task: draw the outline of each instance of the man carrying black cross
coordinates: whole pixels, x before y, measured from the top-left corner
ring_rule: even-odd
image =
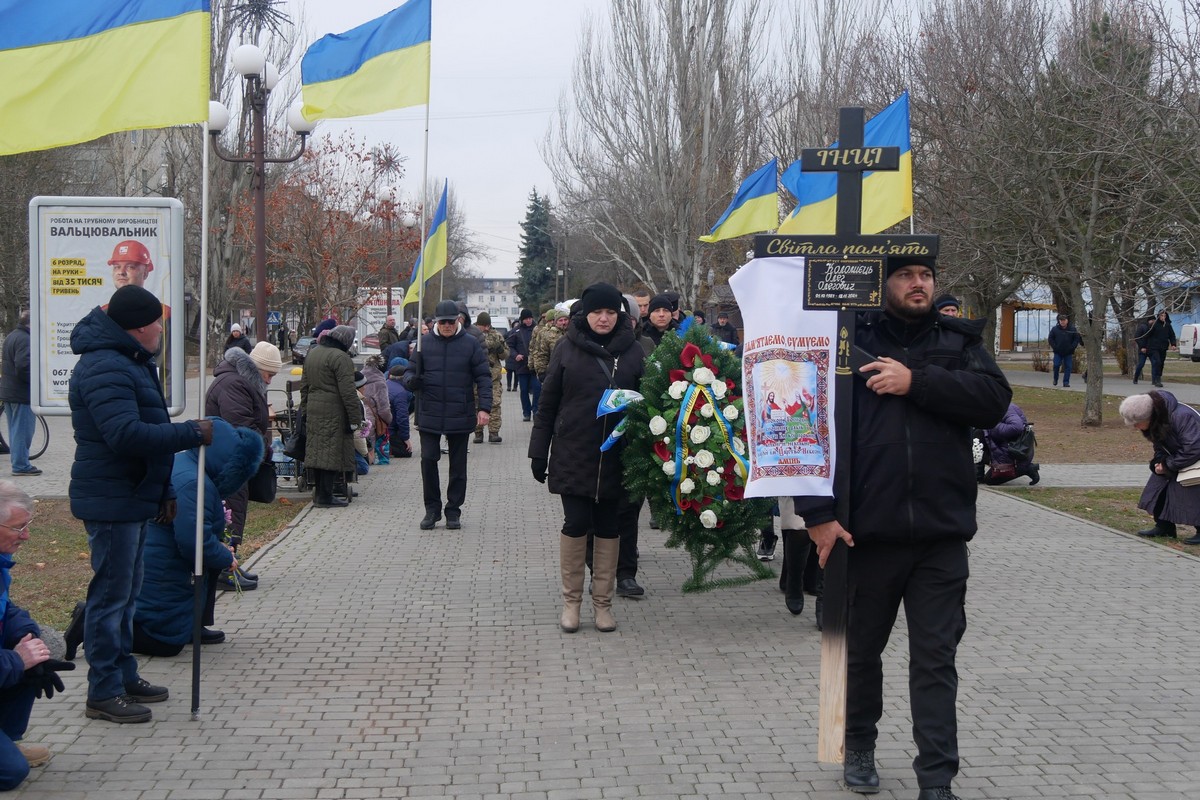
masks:
[[[955,702],[957,693],[956,648],[966,628],[964,604],[968,574],[967,543],[976,533],[976,486],[969,429],[991,427],[1001,419],[1013,394],[1004,376],[982,344],[978,322],[939,315],[933,305],[936,266],[933,259],[889,256],[885,261],[884,310],[859,313],[853,343],[875,359],[860,367],[853,388],[849,522],[846,528],[836,520],[836,498],[796,497],[796,512],[805,518],[823,567],[838,538],[847,544],[846,592],[848,603],[844,781],[850,790],[866,794],[880,791],[874,756],[878,720],[882,714],[882,656],[903,600],[909,628],[910,703],[918,755],[913,764],[920,789],[918,800],[953,800],[951,785],[959,766]]]

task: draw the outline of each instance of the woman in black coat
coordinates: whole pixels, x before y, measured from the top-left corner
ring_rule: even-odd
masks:
[[[1151,475],[1139,501],[1139,507],[1153,515],[1156,527],[1137,532],[1139,536],[1176,538],[1176,524],[1200,525],[1200,485],[1186,487],[1175,479],[1179,472],[1200,462],[1200,413],[1189,406],[1181,403],[1169,392],[1159,390],[1126,398],[1118,408],[1126,424],[1139,430],[1153,444],[1154,454],[1150,462]],[[1200,527],[1196,536],[1184,540],[1184,544],[1200,544]]]
[[[609,388],[637,389],[643,372],[644,350],[635,338],[618,290],[609,284],[599,283],[587,287],[574,310],[564,340],[552,353],[528,451],[534,476],[540,483],[549,480],[550,492],[560,495],[565,517],[560,538],[560,567],[564,605],[559,623],[565,633],[579,630],[588,530],[594,531],[593,580],[592,596],[596,629],[606,632],[615,630],[616,624],[611,612],[619,548],[617,507],[624,494],[619,444],[606,452],[599,450],[618,421],[613,414],[597,418],[596,409],[603,392]]]

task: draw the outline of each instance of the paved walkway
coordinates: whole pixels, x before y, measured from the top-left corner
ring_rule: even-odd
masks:
[[[510,411],[502,445],[472,445],[470,494],[461,531],[419,532],[420,484],[416,461],[395,461],[362,479],[359,498],[347,509],[309,509],[252,565],[264,582],[256,592],[222,596],[216,613],[229,641],[203,650],[203,701],[199,722],[189,717],[190,647],[175,659],[146,659],[142,675],[174,692],[150,724],[121,726],[84,719],[85,672],[66,673],[66,695],[36,704],[29,740],[48,743],[56,757],[12,795],[21,798],[155,800],[263,800],[430,797],[566,800],[593,798],[853,798],[839,787],[840,768],[815,762],[819,640],[811,610],[792,618],[771,581],[685,597],[686,557],[643,523],[641,579],[649,591],[645,600],[617,600],[618,632],[563,634],[557,629],[557,504],[528,476],[524,451],[530,426]],[[1200,784],[1200,702],[1199,560],[987,490],[980,500],[981,531],[973,543],[968,630],[960,651],[960,736],[964,761],[957,789],[964,798],[1195,798]],[[915,797],[902,624],[893,636],[886,662],[886,710],[878,746],[884,799]],[[48,453],[47,494],[63,493]]]

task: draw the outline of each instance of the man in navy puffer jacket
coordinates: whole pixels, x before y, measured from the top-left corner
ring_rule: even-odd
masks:
[[[132,656],[132,624],[135,601],[142,581],[142,554],[148,520],[171,523],[177,510],[170,482],[174,453],[212,442],[212,423],[208,419],[171,423],[154,360],[162,335],[162,307],[155,295],[132,284],[115,291],[105,311],[97,306],[77,324],[71,336],[72,351],[80,356],[70,380],[69,396],[76,447],[69,491],[72,514],[83,521],[88,534],[94,576],[89,585],[85,615],[84,640],[90,668],[86,717],[117,722],[147,722],[152,714],[142,703],[166,701],[169,690],[151,685],[138,675],[136,659]]]
[[[441,437],[445,434],[449,455],[449,477],[446,495],[445,514],[449,530],[461,528],[461,507],[465,500],[467,481],[467,440],[477,426],[487,426],[492,405],[492,381],[487,357],[478,341],[466,333],[460,321],[458,308],[453,301],[443,300],[435,307],[435,329],[421,338],[420,348],[406,370],[404,381],[408,389],[417,394],[416,424],[420,432],[422,481],[426,514],[418,527],[429,531],[443,515],[438,469]]]

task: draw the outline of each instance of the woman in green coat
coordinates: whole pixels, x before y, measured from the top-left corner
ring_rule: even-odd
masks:
[[[306,443],[305,466],[314,472],[314,506],[319,507],[345,506],[349,500],[333,497],[333,488],[339,473],[353,472],[355,466],[353,436],[363,419],[362,407],[354,382],[355,367],[348,352],[356,334],[351,326],[337,326],[324,335],[306,358],[301,393],[301,409],[306,421]]]

